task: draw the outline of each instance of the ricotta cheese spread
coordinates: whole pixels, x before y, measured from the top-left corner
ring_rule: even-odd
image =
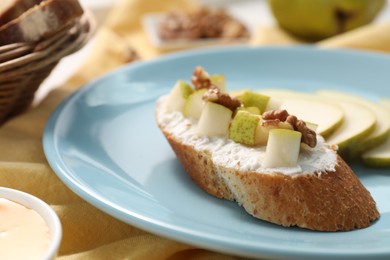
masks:
[[[196,121],[184,117],[182,113],[177,111],[171,112],[167,112],[163,104],[166,97],[164,96],[157,101],[157,119],[164,128],[184,144],[193,146],[195,150],[207,150],[211,152],[213,163],[246,172],[250,171],[269,174],[278,173],[293,176],[295,175],[320,173],[326,171],[335,171],[335,167],[337,162],[337,154],[325,141],[322,136],[317,135],[317,146],[308,150],[300,152],[297,165],[294,167],[289,167],[267,168],[263,166],[266,146],[260,146],[252,147],[243,145],[225,137],[217,137],[201,136],[196,133]]]

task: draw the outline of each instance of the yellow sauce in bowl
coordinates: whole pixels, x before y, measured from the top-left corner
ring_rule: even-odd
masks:
[[[51,242],[51,237],[49,228],[42,217],[35,211],[20,204],[4,198],[0,198],[0,259],[42,259],[48,248]]]

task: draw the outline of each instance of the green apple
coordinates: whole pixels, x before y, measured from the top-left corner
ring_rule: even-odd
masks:
[[[365,107],[358,103],[349,100],[339,99],[333,96],[333,102],[335,102],[343,109],[344,113],[344,119],[342,124],[336,130],[331,136],[326,139],[327,142],[332,145],[339,145],[339,153],[346,159],[350,158],[351,154],[351,151],[375,129],[376,121],[375,114]]]
[[[293,129],[292,125],[286,122],[280,122],[276,125],[264,125],[262,120],[261,120],[256,130],[255,141],[255,145],[265,146],[267,143],[269,138],[269,134],[270,130],[275,129],[288,129],[293,130]]]
[[[287,31],[295,35],[312,40],[319,40],[345,32],[369,23],[374,19],[386,4],[386,0],[268,0],[271,10],[279,25]]]
[[[258,93],[256,93],[252,91],[245,91],[240,94],[236,96],[242,103],[244,106],[245,107],[258,107],[260,111],[260,113],[262,113],[267,110],[266,109],[270,98],[268,96]]]
[[[173,88],[171,90],[167,98],[165,105],[168,112],[174,111],[178,111],[182,112],[187,99],[193,92],[194,91],[190,85],[185,82],[181,80],[177,81]]]
[[[269,133],[269,138],[267,143],[264,163],[264,167],[270,168],[281,167],[293,167],[297,165],[299,155],[301,139],[302,134],[297,131],[285,129],[272,129]]]
[[[210,79],[211,83],[216,86],[222,91],[220,92],[226,92],[226,83],[225,76],[220,74],[213,74],[215,75],[211,75],[209,79]]]
[[[231,119],[233,112],[229,109],[219,104],[211,102],[206,102],[202,110],[197,126],[197,134],[201,135],[214,136],[227,136]]]
[[[320,90],[316,92],[321,96],[331,99],[336,98],[340,100],[349,100],[353,102],[357,103],[366,108],[370,110],[375,116],[376,122],[375,129],[365,138],[358,143],[354,149],[351,149],[351,156],[355,157],[361,154],[366,151],[371,149],[377,146],[385,141],[390,131],[390,111],[384,107],[379,104],[370,101],[355,95],[352,95],[348,93],[338,91],[326,90]]]
[[[382,144],[379,146],[375,147],[375,148],[364,153],[363,152],[362,159],[363,161],[366,165],[376,167],[390,167],[390,137],[388,137],[386,141]]]
[[[208,90],[206,89],[199,89],[194,92],[190,95],[187,98],[183,108],[183,114],[185,117],[192,118],[198,120],[200,117],[201,112],[205,103],[203,99],[203,94]]]
[[[256,129],[260,120],[260,116],[242,110],[237,112],[231,123],[229,134],[229,138],[236,142],[247,145],[254,145],[255,141]]]
[[[325,137],[330,136],[341,124],[344,117],[344,113],[340,106],[339,106],[333,102],[330,102],[325,99],[312,94],[294,91],[287,89],[278,89],[274,88],[272,89],[264,89],[260,92],[271,97],[271,100],[275,98],[281,100],[280,109],[285,109],[291,114],[296,116],[306,122],[310,122],[317,125],[316,132]]]

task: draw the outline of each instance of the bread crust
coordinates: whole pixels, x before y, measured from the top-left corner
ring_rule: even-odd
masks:
[[[78,0],[46,0],[29,9],[19,16],[0,27],[0,46],[3,45],[22,42],[33,43],[49,37],[68,25],[73,22],[83,14],[83,10]]]
[[[350,168],[339,155],[334,172],[323,172],[319,174],[307,174],[290,176],[278,173],[273,174],[252,172],[241,172],[237,170],[214,164],[211,159],[211,154],[207,151],[197,151],[191,146],[182,143],[159,124],[160,128],[186,171],[198,186],[210,194],[216,197],[235,201],[254,217],[287,227],[293,226],[320,231],[345,231],[367,227],[380,216],[375,203],[370,193],[362,184]]]
[[[9,0],[2,4],[3,5],[0,11],[0,26],[1,26],[16,18],[29,9],[43,1],[44,0]]]

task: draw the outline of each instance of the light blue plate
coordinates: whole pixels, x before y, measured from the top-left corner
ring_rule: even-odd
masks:
[[[352,166],[377,203],[381,214],[380,219],[368,228],[349,232],[316,232],[295,228],[285,228],[252,218],[235,203],[214,198],[199,189],[184,172],[167,142],[157,127],[154,118],[154,107],[156,98],[169,91],[177,79],[188,80],[195,65],[202,65],[211,73],[221,73],[226,75],[229,89],[273,87],[279,87],[310,91],[319,88],[332,88],[360,94],[374,100],[381,96],[390,97],[390,57],[386,55],[351,51],[319,50],[310,47],[284,48],[250,48],[235,47],[179,53],[148,62],[132,64],[95,81],[74,94],[59,106],[48,122],[44,135],[44,149],[49,163],[65,184],[87,201],[116,218],[153,233],[207,249],[249,257],[281,258],[371,258],[390,258],[390,169],[376,170],[357,165]]]

